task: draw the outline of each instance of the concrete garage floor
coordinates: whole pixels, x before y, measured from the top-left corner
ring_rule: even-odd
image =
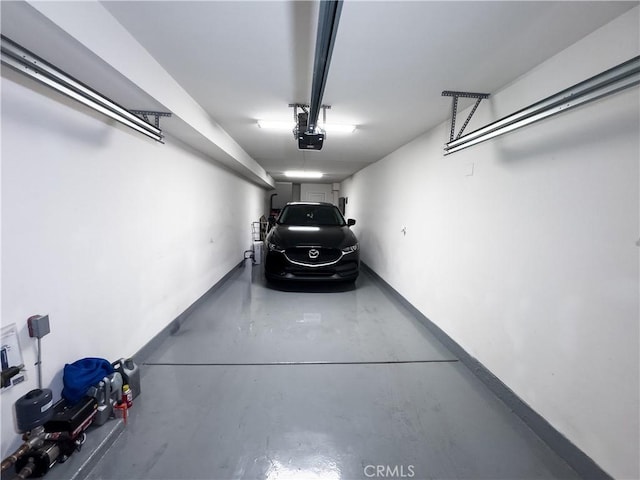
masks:
[[[325,480],[383,478],[449,479],[522,479],[575,478],[579,476],[479,381],[414,318],[364,272],[353,286],[267,286],[259,268],[246,264],[194,311],[179,331],[163,343],[142,366],[142,393],[136,400],[126,429],[87,477],[91,479],[321,479]]]

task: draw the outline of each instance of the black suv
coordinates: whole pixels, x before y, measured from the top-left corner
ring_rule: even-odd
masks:
[[[267,279],[324,280],[355,281],[359,273],[359,244],[350,227],[356,223],[352,218],[346,221],[337,207],[329,203],[292,202],[284,207],[277,220],[271,221],[272,227],[266,238],[265,272]]]

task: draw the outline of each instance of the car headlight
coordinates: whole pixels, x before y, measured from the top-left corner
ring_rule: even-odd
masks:
[[[359,245],[357,242],[356,244],[343,248],[342,251],[345,254],[353,253],[359,249]]]
[[[270,242],[269,241],[268,246],[269,251],[277,252],[279,253],[283,253],[284,251],[285,250],[278,245],[274,243]]]

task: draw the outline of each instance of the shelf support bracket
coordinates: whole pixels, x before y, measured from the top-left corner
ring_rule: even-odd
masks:
[[[170,117],[173,115],[169,112],[159,112],[155,111],[137,110],[128,110],[132,113],[138,116],[143,118],[146,122],[150,123],[149,116],[154,116],[154,123],[155,127],[159,129],[160,127],[159,125],[160,117]]]
[[[452,116],[450,134],[450,141],[460,138],[479,105],[482,100],[488,98],[491,94],[481,93],[466,92],[454,91],[443,91],[442,96],[452,96]],[[467,98],[475,98],[476,102],[467,118],[460,129],[457,135],[455,133],[455,128],[458,105],[458,97]]]

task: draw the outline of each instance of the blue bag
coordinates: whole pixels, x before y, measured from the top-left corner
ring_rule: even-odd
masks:
[[[77,361],[71,364],[66,364],[63,373],[63,384],[62,397],[71,405],[75,404],[81,400],[91,386],[96,384],[115,371],[110,362],[106,359],[89,357]]]

